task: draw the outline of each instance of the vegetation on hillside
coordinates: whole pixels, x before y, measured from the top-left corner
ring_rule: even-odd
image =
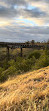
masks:
[[[20,57],[20,50],[14,49],[15,50],[11,49],[13,50],[10,49],[10,52],[9,59],[8,59],[6,51],[6,49],[0,48],[0,111],[49,111],[49,67],[45,67],[49,65],[49,51],[48,49],[42,50],[43,49],[39,50],[27,49],[23,49],[23,57]],[[43,68],[44,67],[46,68]],[[40,70],[37,70],[38,69]]]
[[[14,49],[16,50],[12,50],[12,54],[10,49],[9,61],[6,54],[6,50],[4,49],[5,50],[1,49],[0,50],[1,54],[0,55],[0,82],[3,82],[9,78],[11,77],[9,76],[13,76],[16,75],[21,74],[28,71],[37,69],[48,66],[49,64],[49,50],[47,49],[43,50],[39,50],[27,49],[27,52],[25,48],[23,52],[23,57],[20,57],[20,52],[19,48],[17,54],[16,51],[18,50]]]

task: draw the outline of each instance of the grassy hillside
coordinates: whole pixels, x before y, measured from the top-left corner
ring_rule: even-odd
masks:
[[[26,73],[27,74],[23,74],[16,76],[14,79],[14,77],[10,79],[4,83],[0,83],[0,111],[49,111],[49,65],[48,67],[42,68],[38,70]]]

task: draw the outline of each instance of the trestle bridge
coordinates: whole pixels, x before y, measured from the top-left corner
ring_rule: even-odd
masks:
[[[6,46],[8,55],[9,57],[9,49],[12,48],[10,49],[20,48],[21,50],[21,57],[22,55],[22,50],[23,48],[27,48],[40,49],[45,49],[45,47],[49,48],[49,44],[44,45],[42,44],[38,44],[38,45],[34,43],[34,44],[21,43],[17,43],[7,42],[0,42],[0,49],[1,47],[5,48]]]

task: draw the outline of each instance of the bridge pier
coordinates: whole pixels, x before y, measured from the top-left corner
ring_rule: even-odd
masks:
[[[22,56],[22,47],[21,49],[21,58]]]
[[[7,45],[7,57],[9,61],[9,47]]]

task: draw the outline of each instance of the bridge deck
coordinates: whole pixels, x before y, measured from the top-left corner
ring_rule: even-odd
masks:
[[[4,47],[15,48],[45,48],[45,45],[40,45],[32,44],[34,45],[23,43],[16,43],[4,42],[0,42],[0,47]],[[49,45],[46,46],[49,48]]]

